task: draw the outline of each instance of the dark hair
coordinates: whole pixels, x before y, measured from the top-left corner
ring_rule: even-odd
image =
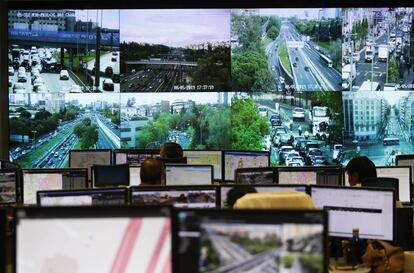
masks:
[[[244,196],[245,194],[250,193],[257,193],[255,187],[248,185],[242,185],[244,186],[239,186],[231,188],[227,193],[227,203],[230,208],[232,208],[238,199]]]
[[[161,185],[162,183],[162,178],[164,170],[164,166],[163,162],[156,158],[148,158],[146,159],[145,159],[141,166],[140,172],[141,184],[157,185]]]
[[[182,158],[183,156],[183,150],[180,144],[171,142],[167,142],[169,143],[165,143],[160,152],[161,157],[164,158]]]
[[[356,157],[349,161],[345,168],[346,171],[350,173],[358,173],[359,177],[359,181],[361,181],[366,178],[373,178],[377,177],[377,173],[375,165],[369,158],[365,156],[360,156],[362,157]]]

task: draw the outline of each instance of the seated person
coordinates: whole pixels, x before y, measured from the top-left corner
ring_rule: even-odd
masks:
[[[163,185],[165,184],[164,177],[164,165],[162,161],[158,159],[154,158],[148,158],[146,159],[145,159],[141,166],[140,173],[141,185],[146,186],[144,185],[150,186]]]
[[[257,193],[256,189],[252,186],[248,185],[244,186],[240,186],[231,188],[227,193],[227,204],[229,208],[233,208],[233,207],[237,200],[245,195],[245,194],[250,193]]]
[[[177,143],[169,142],[164,144],[160,151],[160,158],[165,164],[169,163],[173,163],[186,164],[187,162],[187,158],[183,156],[183,151],[182,147]]]
[[[377,174],[375,165],[369,158],[365,156],[360,156],[362,157],[356,157],[349,161],[346,167],[345,166],[345,170],[348,176],[348,180],[351,186],[359,186],[361,185],[361,181],[366,178],[373,178],[377,177]]]
[[[180,144],[171,142],[169,142],[164,144],[160,151],[160,157],[165,159],[178,158],[182,158],[183,156],[183,150]]]

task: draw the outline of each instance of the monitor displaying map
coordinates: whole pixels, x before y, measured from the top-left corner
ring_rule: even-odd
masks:
[[[265,152],[255,151],[224,151],[224,171],[225,175],[224,180],[229,181],[235,181],[235,170],[243,168],[265,167],[269,167],[269,152],[263,151]]]
[[[23,172],[23,200],[24,204],[36,204],[36,197],[37,191],[46,190],[59,190],[63,189],[63,173],[41,173]]]
[[[16,203],[16,177],[17,176],[15,171],[5,170],[0,172],[0,204]]]
[[[279,171],[279,184],[296,184],[309,185],[313,185],[317,184],[317,172],[315,171],[296,171],[298,172],[292,171]]]
[[[222,162],[222,152],[220,151],[207,151],[187,150],[183,152],[183,154],[187,159],[187,164],[190,165],[194,164],[199,165],[212,165],[213,167],[214,175],[214,179],[217,180],[221,180],[222,178],[222,168],[221,170]]]
[[[70,150],[70,161],[69,166],[72,168],[88,168],[88,179],[91,180],[91,167],[94,165],[111,165],[111,150],[89,150],[85,151],[79,150]]]

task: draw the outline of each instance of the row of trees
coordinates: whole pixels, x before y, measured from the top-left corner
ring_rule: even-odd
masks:
[[[80,139],[80,143],[81,149],[87,149],[94,148],[95,145],[98,140],[98,133],[97,126],[92,124],[91,123],[91,119],[89,118],[84,118],[82,121],[73,128],[73,133]]]
[[[215,106],[207,105],[197,105],[190,109],[184,109],[179,113],[162,113],[154,116],[153,121],[151,121],[139,131],[136,137],[138,148],[159,147],[169,140],[170,133],[174,130],[186,133],[190,140],[189,149],[231,149],[231,134],[229,129],[231,125],[231,112],[230,108],[224,105]]]
[[[233,34],[237,36],[239,45],[233,49],[232,64],[232,90],[249,91],[257,91],[261,92],[272,91],[274,86],[274,80],[270,70],[269,69],[265,52],[261,43],[262,27],[264,23],[264,19],[268,19],[267,17],[251,16],[246,16],[232,15],[231,21]],[[269,19],[267,27],[271,37],[277,37],[280,28],[280,22],[276,19]]]
[[[109,119],[114,124],[120,125],[120,112],[117,110],[112,112],[109,108],[106,108],[104,111],[104,116]]]
[[[342,31],[341,22],[340,18],[331,19],[325,20],[301,20],[296,17],[290,19],[292,23],[299,32],[303,35],[309,36],[317,40],[325,42],[329,42],[336,39],[341,39],[342,35]]]

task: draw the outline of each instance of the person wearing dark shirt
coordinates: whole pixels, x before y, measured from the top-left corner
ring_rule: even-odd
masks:
[[[242,185],[244,186],[239,186],[231,188],[227,193],[227,197],[226,201],[229,208],[233,208],[234,205],[238,199],[242,197],[248,193],[257,193],[257,191],[253,186],[247,185]]]
[[[183,150],[180,144],[171,142],[169,142],[164,144],[160,151],[160,157],[163,158],[167,159],[178,158],[182,158],[183,156]]]

